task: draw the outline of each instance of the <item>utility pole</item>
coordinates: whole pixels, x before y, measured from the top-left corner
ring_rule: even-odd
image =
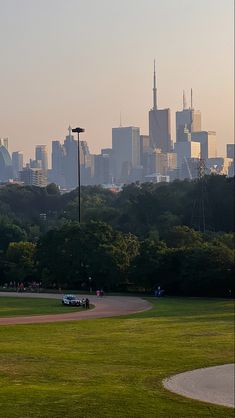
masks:
[[[78,218],[79,224],[81,221],[81,182],[80,163],[80,147],[79,134],[83,132],[85,132],[85,129],[78,127],[73,129],[72,128],[72,132],[78,134],[78,145],[77,149],[78,167],[77,175],[78,181]]]

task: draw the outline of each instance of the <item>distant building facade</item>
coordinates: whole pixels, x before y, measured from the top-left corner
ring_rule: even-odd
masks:
[[[140,130],[138,127],[134,127],[121,127],[112,129],[112,149],[114,177],[118,182],[127,180],[126,179],[130,176],[131,170],[136,168],[140,166]]]
[[[201,158],[205,159],[205,160],[209,158],[216,158],[217,156],[216,141],[216,132],[212,131],[202,131],[198,132],[193,132],[192,135],[192,141],[197,142],[199,142],[201,146]]]
[[[41,168],[32,168],[28,166],[24,168],[23,169],[23,170],[19,172],[19,175],[20,179],[24,184],[29,186],[46,187],[47,183],[47,178],[45,177],[45,173],[43,169]]]
[[[231,158],[222,157],[219,157],[215,158],[210,158],[206,160],[206,165],[210,174],[212,173],[217,174],[229,176],[231,176],[231,175],[233,168],[234,160]]]
[[[59,140],[55,140],[53,141],[52,142],[52,156],[51,154],[52,159],[51,163],[52,168],[50,173],[51,181],[57,184],[64,189],[65,185],[64,165],[65,159],[65,151],[63,146],[60,142]]]
[[[69,126],[69,133],[66,137],[63,144],[60,143],[60,141],[52,141],[52,168],[50,174],[51,180],[57,184],[62,188],[66,190],[70,190],[75,189],[78,185],[78,143],[72,134],[72,130]],[[92,179],[94,176],[94,156],[90,153],[88,145],[86,141],[81,140],[79,141],[80,149],[80,163],[81,185],[87,185],[92,184]]]
[[[3,182],[8,180],[13,177],[12,168],[12,160],[7,148],[6,149],[6,144],[8,147],[8,142],[7,144],[5,141],[5,145],[2,145],[0,145],[0,182]],[[3,142],[4,141],[0,142],[3,143]]]
[[[87,185],[91,184],[93,176],[94,176],[94,156],[90,153],[88,145],[86,141],[80,141],[80,159],[81,179],[81,184],[83,185]]]
[[[170,113],[170,109],[153,109],[149,111],[149,135],[151,139],[151,143],[154,148],[161,149],[162,152],[169,152],[172,150],[171,139],[171,134]]]
[[[35,164],[35,168],[41,168],[43,172],[43,175],[44,179],[46,182],[47,184],[48,176],[48,161],[47,146],[45,145],[37,145],[35,149],[35,159],[36,163]]]
[[[37,145],[35,151],[35,160],[37,161],[41,161],[41,166],[44,171],[47,171],[48,169],[48,161],[47,146],[45,145]]]
[[[192,88],[191,90],[191,107],[189,108],[186,107],[186,101],[184,92],[183,94],[183,108],[181,111],[177,111],[176,114],[176,142],[187,141],[189,141],[190,135],[186,135],[186,133],[191,134],[194,132],[198,132],[201,131],[201,113],[199,110],[195,110],[193,107]]]
[[[95,155],[94,158],[94,183],[98,185],[100,184],[103,185],[107,184],[106,185],[111,183],[111,178],[110,174],[111,170],[110,164],[111,166],[111,160],[109,155],[107,154],[101,154],[99,155]]]
[[[201,154],[201,147],[200,142],[196,142],[193,141],[189,142],[176,142],[174,146],[175,153],[177,154],[177,168],[181,169],[182,164],[186,161],[184,160],[193,159],[199,159]]]
[[[4,146],[8,151],[8,138],[0,138],[0,146]]]
[[[19,179],[19,172],[22,171],[23,167],[23,153],[19,151],[17,151],[12,153],[12,162],[13,178],[15,179]]]
[[[226,157],[229,158],[235,159],[235,144],[226,144]]]

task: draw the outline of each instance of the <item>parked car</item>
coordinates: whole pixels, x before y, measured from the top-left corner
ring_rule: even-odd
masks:
[[[75,296],[76,295],[67,294],[63,296],[62,300],[62,304],[67,305],[80,306],[82,305],[82,301]]]

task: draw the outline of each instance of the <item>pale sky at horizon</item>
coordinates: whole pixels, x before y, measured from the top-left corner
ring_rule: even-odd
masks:
[[[218,154],[225,155],[225,143],[232,143],[234,139],[234,91],[233,76],[234,66],[233,21],[234,11],[233,0],[35,0],[0,0],[0,49],[1,53],[0,84],[1,103],[0,108],[0,137],[8,137],[11,151],[22,150],[27,158],[34,157],[35,144],[49,144],[56,139],[63,140],[69,125],[83,127],[87,132],[80,137],[87,140],[91,151],[98,153],[102,147],[111,147],[111,128],[119,125],[120,111],[123,126],[140,126],[142,134],[148,134],[148,112],[152,105],[152,83],[153,61],[156,57],[157,70],[158,104],[160,108],[167,107],[171,108],[172,138],[175,139],[175,111],[182,109],[182,90],[186,91],[189,105],[191,87],[193,88],[195,109],[201,109],[203,130],[216,130]]]

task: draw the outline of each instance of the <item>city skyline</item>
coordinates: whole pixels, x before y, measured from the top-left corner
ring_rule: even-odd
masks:
[[[141,135],[140,128],[131,126],[124,127],[120,118],[120,126],[112,128],[112,147],[100,149],[100,154],[90,153],[88,142],[83,140],[79,143],[73,136],[71,132],[85,132],[83,128],[72,129],[70,125],[63,144],[57,140],[52,141],[51,168],[49,171],[47,145],[36,145],[35,152],[35,160],[31,159],[23,167],[23,153],[13,152],[11,158],[8,148],[8,138],[0,138],[0,181],[19,180],[28,185],[36,185],[44,188],[48,182],[53,182],[65,191],[75,189],[80,178],[83,185],[101,184],[106,187],[111,184],[119,187],[123,184],[135,181],[141,182],[152,181],[161,182],[187,178],[192,179],[198,177],[201,163],[206,174],[215,173],[230,176],[234,176],[234,158],[233,145],[226,144],[226,159],[217,154],[217,147],[216,132],[206,130],[202,125],[202,115],[200,110],[195,110],[193,99],[193,91],[191,87],[190,96],[190,105],[188,105],[185,90],[182,96],[182,109],[175,114],[176,119],[175,142],[171,137],[171,116],[169,108],[159,109],[156,78],[156,66],[154,59],[153,76],[153,89],[152,106],[149,112],[149,135]],[[81,178],[77,170],[79,157],[81,169]],[[228,156],[233,154],[232,159]]]
[[[67,127],[79,124],[86,129],[83,139],[89,142],[91,152],[96,153],[102,148],[110,147],[112,139],[112,127],[119,127],[119,116],[121,111],[123,126],[139,126],[142,135],[148,134],[148,113],[152,106],[152,77],[153,61],[156,57],[158,101],[159,108],[171,108],[171,135],[175,141],[175,112],[182,109],[182,94],[185,89],[188,101],[193,87],[195,109],[200,109],[203,116],[202,124],[206,129],[216,131],[218,153],[224,156],[226,143],[233,143],[233,2],[228,0],[223,4],[219,1],[211,0],[194,2],[180,1],[169,0],[163,3],[159,1],[129,1],[127,5],[122,1],[117,4],[103,0],[98,5],[72,0],[68,4],[62,0],[33,4],[27,0],[21,2],[0,0],[1,13],[0,20],[3,36],[0,40],[3,64],[0,71],[1,104],[0,121],[0,137],[9,137],[10,151],[23,150],[26,160],[33,155],[35,146],[39,144],[50,146],[52,140],[60,139],[65,135]],[[102,15],[102,27],[98,22]]]

